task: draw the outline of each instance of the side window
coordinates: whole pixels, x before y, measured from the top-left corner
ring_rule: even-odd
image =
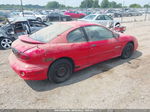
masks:
[[[77,29],[69,33],[69,36],[68,34],[67,38],[70,43],[80,42],[82,42],[86,41],[85,35],[84,34],[82,30],[81,29]]]
[[[96,20],[105,20],[104,16],[102,15],[101,15],[97,17]]]
[[[110,17],[105,15],[105,19],[108,20],[114,20]]]
[[[112,32],[109,30],[103,27],[99,26],[87,26],[89,27],[85,27],[85,30],[88,36],[89,40],[89,41],[93,41],[106,40],[110,38],[113,38],[114,37]]]

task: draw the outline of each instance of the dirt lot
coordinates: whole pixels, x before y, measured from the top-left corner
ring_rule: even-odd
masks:
[[[139,47],[138,49],[131,58],[127,60],[123,60],[119,58],[114,59],[95,65],[83,70],[73,74],[71,79],[61,84],[53,84],[47,81],[25,81],[20,78],[13,72],[9,66],[8,61],[8,57],[11,51],[11,50],[4,51],[0,49],[0,108],[11,108],[9,109],[16,108],[22,109],[29,108],[39,108],[37,109],[46,108],[81,108],[79,109],[86,108],[140,108],[144,109],[146,108],[150,108],[150,47],[150,21],[148,22],[144,22],[124,23],[127,27],[126,34],[135,35],[138,39],[139,43]]]

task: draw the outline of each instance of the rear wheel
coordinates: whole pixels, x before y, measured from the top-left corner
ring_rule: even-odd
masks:
[[[69,60],[65,59],[61,59],[53,63],[49,69],[48,76],[49,79],[56,83],[60,83],[65,81],[70,78],[71,74],[72,74],[73,68],[72,64]]]
[[[116,27],[120,27],[122,25],[120,23],[116,23],[115,26]]]
[[[63,21],[67,21],[67,18],[63,18]]]
[[[41,18],[37,18],[37,22],[38,21],[42,22],[42,19]]]
[[[12,45],[13,40],[9,38],[0,38],[0,48],[3,49],[10,49],[11,47],[11,43]]]
[[[121,55],[121,58],[124,59],[130,58],[132,56],[134,49],[134,45],[132,43],[128,43],[124,48]]]

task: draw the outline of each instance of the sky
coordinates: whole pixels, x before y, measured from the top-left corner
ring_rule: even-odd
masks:
[[[45,5],[48,3],[46,2],[53,1],[58,1],[58,2],[67,6],[79,6],[81,2],[82,1],[84,0],[22,0],[23,2],[23,4],[28,4],[41,5]],[[123,3],[123,1],[124,1],[124,5],[128,5],[127,6],[134,3],[138,3],[138,4],[142,5],[150,3],[150,0],[109,0],[110,1],[114,1],[118,3]],[[20,0],[0,0],[0,4],[20,4]],[[100,4],[102,0],[99,0],[99,2]]]

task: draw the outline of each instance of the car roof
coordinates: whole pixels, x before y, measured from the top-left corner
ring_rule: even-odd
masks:
[[[68,22],[61,22],[64,24],[74,27],[81,27],[91,25],[100,25],[98,24],[92,23],[84,21],[72,21]]]
[[[102,15],[103,16],[104,15],[109,16],[106,14],[90,14],[88,15],[93,15],[97,16]]]
[[[12,23],[21,22],[27,21],[28,19],[24,17],[17,17],[13,19]]]

